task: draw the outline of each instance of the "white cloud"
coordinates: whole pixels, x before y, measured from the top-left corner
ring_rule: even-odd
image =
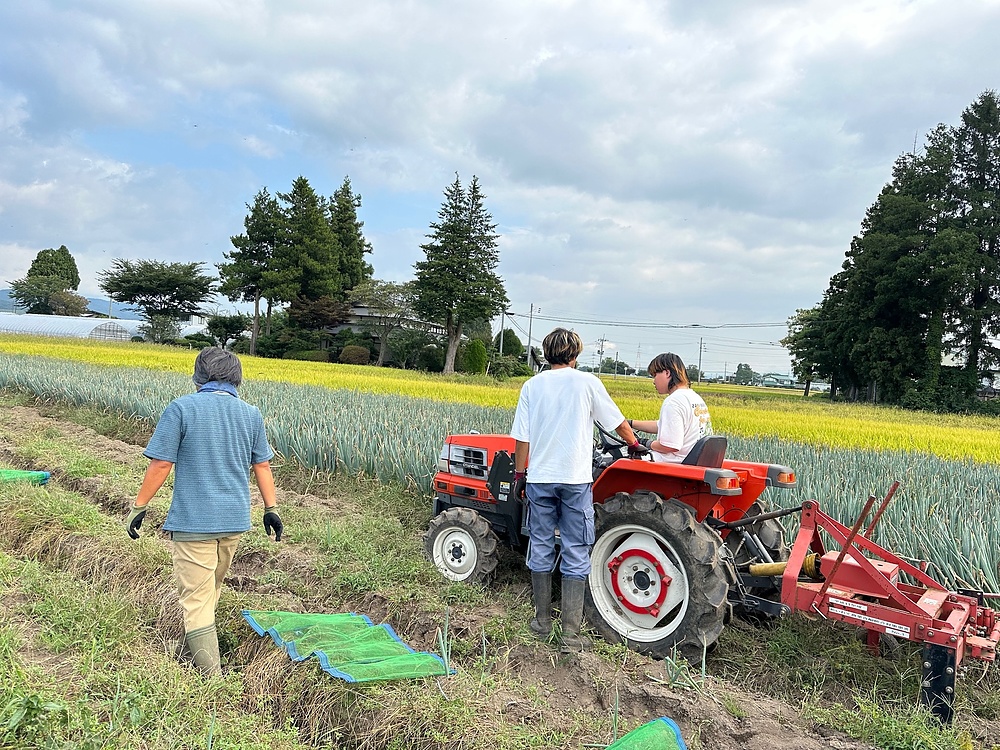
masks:
[[[0,7],[0,211],[6,244],[2,269],[28,264],[36,249],[66,243],[76,255],[87,285],[111,256],[219,261],[256,190],[284,191],[300,173],[329,194],[347,173],[366,200],[362,208],[377,273],[400,281],[409,274],[444,188],[458,171],[465,181],[478,173],[503,234],[501,267],[515,311],[536,304],[584,317],[641,321],[652,316],[686,322],[775,321],[817,301],[896,158],[939,121],[952,121],[983,90],[997,85],[1000,64],[994,51],[1000,16],[997,0],[850,0],[836,4],[814,0],[659,2],[655,0],[515,0],[499,3],[298,0],[237,2],[80,0],[71,4],[42,1]],[[649,332],[639,329],[619,339],[625,351]]]

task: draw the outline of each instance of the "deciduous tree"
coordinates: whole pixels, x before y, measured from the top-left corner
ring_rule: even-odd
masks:
[[[413,303],[413,282],[400,283],[375,279],[367,279],[353,289],[353,299],[367,308],[370,317],[368,325],[379,344],[379,350],[376,365],[382,367],[390,351],[389,344],[392,334],[408,323],[413,323],[414,314]]]
[[[209,333],[220,347],[227,348],[230,342],[236,340],[252,327],[253,323],[248,316],[241,314],[232,314],[228,315],[214,315],[209,317],[206,322],[206,327]]]

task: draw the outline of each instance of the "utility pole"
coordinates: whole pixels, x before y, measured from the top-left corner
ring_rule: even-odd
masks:
[[[602,336],[598,341],[599,344],[598,349],[598,365],[597,369],[599,373],[603,372],[603,368],[604,348],[606,340],[606,337]]]
[[[641,346],[640,344],[637,348],[636,361],[635,370],[637,375],[639,371],[640,354],[641,350]]]
[[[699,338],[699,348],[698,371],[698,383],[701,384],[702,364],[702,354],[704,346],[703,343],[703,338]]]
[[[534,308],[532,302],[529,309],[529,320],[528,343],[528,351],[527,358],[528,364],[533,370],[532,359],[532,325]],[[538,312],[541,312],[540,307]]]
[[[500,329],[499,348],[499,356],[503,357],[504,335],[504,315],[505,311],[503,309],[501,312],[501,324]]]
[[[616,348],[615,353],[615,365],[613,379],[617,379],[618,357],[618,353]]]

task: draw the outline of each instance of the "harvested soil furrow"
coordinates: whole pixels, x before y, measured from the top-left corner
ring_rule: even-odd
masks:
[[[427,719],[422,711],[439,710],[440,690],[452,701],[462,701],[476,714],[475,730],[444,744],[454,748],[492,747],[491,738],[512,727],[526,726],[537,736],[551,730],[566,732],[565,739],[547,747],[578,747],[582,743],[608,741],[611,715],[617,709],[619,723],[633,725],[664,714],[678,721],[694,747],[734,750],[740,748],[778,750],[862,749],[871,747],[809,724],[789,705],[707,678],[697,690],[672,689],[665,665],[631,652],[619,654],[617,665],[598,652],[563,658],[545,645],[527,645],[523,632],[491,635],[509,614],[502,604],[453,604],[450,615],[450,633],[463,654],[456,657],[459,676],[434,682],[352,687],[316,674],[315,665],[293,665],[267,641],[249,633],[235,612],[222,611],[233,604],[298,611],[356,611],[390,622],[404,640],[420,650],[434,650],[444,612],[430,611],[418,601],[397,601],[388,590],[339,599],[316,573],[316,554],[306,545],[284,544],[263,546],[248,544],[235,561],[219,617],[233,641],[230,655],[248,696],[264,696],[279,717],[291,716],[306,739],[319,743],[338,735],[348,746],[382,748],[406,735],[409,727]],[[0,543],[17,556],[34,558],[100,586],[129,582],[135,600],[156,613],[146,627],[166,637],[175,637],[180,623],[166,567],[150,567],[149,551],[140,554],[121,530],[121,539],[70,532],[50,526],[28,529],[17,526],[0,529]],[[124,468],[132,486],[115,487],[110,479],[71,476],[64,466],[32,466],[54,472],[54,491],[71,490],[116,520],[126,509],[141,477],[141,448],[103,437],[85,427],[42,416],[36,408],[15,407],[12,418],[1,419],[0,457],[23,467],[29,454],[20,448],[45,430],[91,456]],[[293,493],[279,487],[279,503],[328,516],[365,511],[350,501]],[[727,711],[714,696],[724,691],[743,709],[739,718]],[[156,561],[170,560],[165,551],[170,541],[156,536]],[[274,569],[287,576],[288,584],[266,582]]]

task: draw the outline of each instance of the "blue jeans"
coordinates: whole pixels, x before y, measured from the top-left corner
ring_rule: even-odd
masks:
[[[553,571],[555,563],[555,532],[558,527],[562,552],[560,570],[564,578],[585,579],[590,571],[590,551],[595,538],[592,484],[528,483],[525,490],[529,505],[528,523],[530,546],[526,565],[532,572],[547,573]]]

